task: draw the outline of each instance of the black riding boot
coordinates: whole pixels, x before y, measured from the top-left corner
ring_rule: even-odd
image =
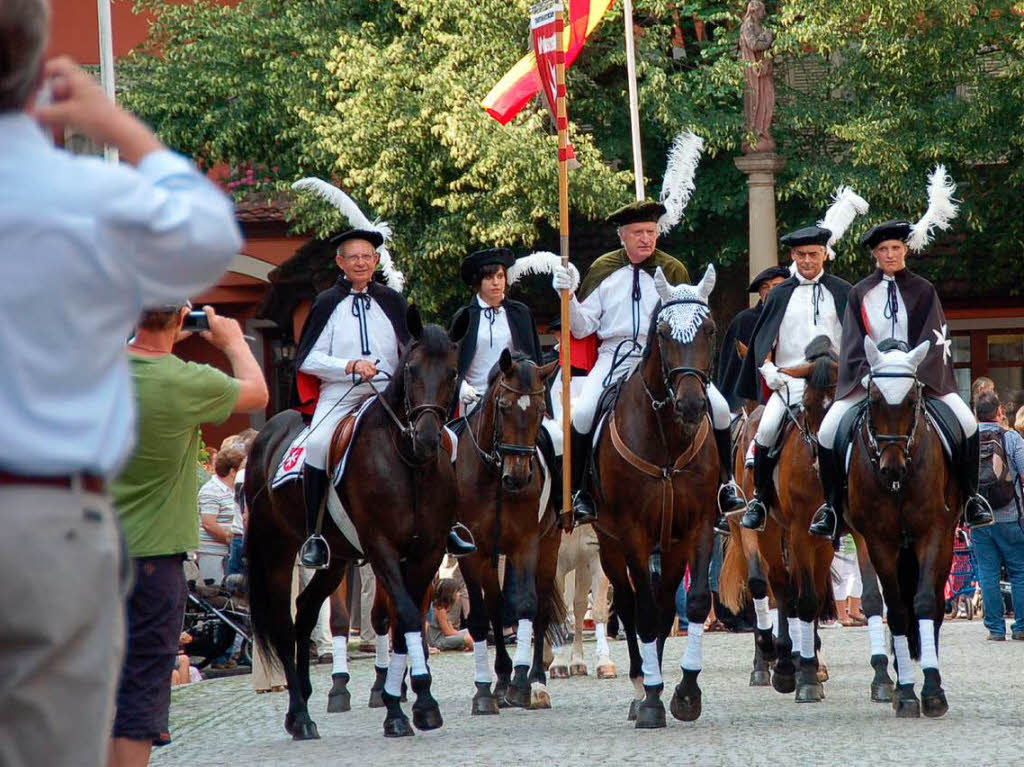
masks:
[[[842,480],[842,475],[833,450],[819,446],[818,456],[819,470],[824,493],[824,502],[815,513],[809,527],[809,534],[831,540],[835,538],[838,526],[838,516],[837,511],[838,501]]]
[[[976,431],[973,435],[965,439],[963,457],[960,463],[960,482],[962,490],[966,499],[964,507],[964,521],[968,527],[972,528],[988,526],[994,523],[992,510],[987,500],[978,493],[979,481],[980,453],[980,432]]]
[[[300,566],[313,569],[324,569],[328,567],[330,559],[330,551],[326,540],[322,537],[318,523],[319,511],[327,490],[329,479],[326,470],[313,467],[307,463],[303,468],[302,479],[304,500],[306,511],[307,540],[302,545],[299,555]]]
[[[739,494],[732,473],[732,451],[731,428],[712,429],[720,460],[720,480],[721,484],[718,491],[718,512],[714,526],[716,530],[726,535],[730,532],[726,514],[744,509],[745,505]]]
[[[457,522],[449,531],[446,540],[446,551],[453,556],[459,557],[474,553],[476,550],[475,542],[463,540],[458,531],[463,530],[472,537],[470,531],[463,525]]]
[[[740,522],[741,526],[758,531],[763,531],[767,518],[767,510],[764,499],[769,498],[773,487],[773,473],[776,461],[770,454],[770,449],[757,445],[755,449],[754,472],[754,479],[755,489],[754,494],[747,505],[746,510]]]
[[[587,466],[589,462],[592,442],[590,434],[580,434],[574,427],[570,429],[571,435],[571,466],[573,498],[573,521],[576,526],[591,523],[596,520],[596,508],[593,500],[586,486]]]

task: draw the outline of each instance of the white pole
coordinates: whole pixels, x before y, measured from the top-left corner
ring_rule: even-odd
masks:
[[[97,0],[98,15],[101,80],[102,86],[107,96],[111,101],[115,101],[115,77],[110,0]],[[118,152],[115,147],[106,146],[104,150],[106,162],[115,163],[119,161]]]
[[[632,0],[624,0],[623,6],[624,14],[626,55],[631,132],[636,197],[639,202],[645,198],[642,153],[640,141],[640,131],[636,74],[635,50],[634,45],[633,22]]]

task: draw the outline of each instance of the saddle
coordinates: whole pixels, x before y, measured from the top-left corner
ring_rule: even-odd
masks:
[[[356,420],[357,412],[353,412],[346,415],[340,420],[335,429],[331,439],[328,457],[328,465],[332,467],[336,466],[341,460],[345,453],[351,441]]]
[[[600,495],[600,481],[596,463],[595,456],[602,434],[604,422],[613,409],[620,392],[626,381],[626,377],[622,377],[604,389],[599,397],[592,422],[593,426],[590,441],[591,449],[588,456],[584,479],[585,484],[589,481],[596,495]]]

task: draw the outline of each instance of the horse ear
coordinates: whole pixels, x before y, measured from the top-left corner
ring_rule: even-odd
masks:
[[[878,365],[881,360],[881,354],[872,338],[866,335],[864,339],[864,347],[866,360],[870,368],[873,369]]]
[[[663,303],[671,299],[671,286],[668,282],[660,265],[656,270],[654,277],[655,286],[658,294]]]
[[[795,379],[806,379],[809,375],[813,367],[813,363],[806,363],[791,367],[779,368],[779,372],[789,376]]]
[[[736,350],[738,355],[741,359],[745,359],[748,352],[748,346],[738,339],[736,339]]]
[[[546,382],[550,378],[557,372],[560,366],[560,359],[556,359],[551,362],[538,368],[538,375],[542,381]]]
[[[913,366],[915,372],[919,366],[925,359],[931,347],[931,343],[929,340],[925,340],[911,351],[908,356],[908,363]]]
[[[697,290],[702,300],[707,301],[715,286],[716,280],[716,272],[713,265],[709,264],[700,282],[697,286]]]
[[[407,309],[406,318],[407,327],[411,336],[417,340],[421,339],[423,331],[423,325],[421,316],[415,304],[410,304]]]
[[[449,333],[450,340],[456,344],[460,342],[465,336],[469,326],[469,311],[464,311],[459,313],[455,320]]]
[[[513,365],[511,353],[507,347],[503,349],[499,358],[499,366],[503,374],[507,375],[511,373]]]

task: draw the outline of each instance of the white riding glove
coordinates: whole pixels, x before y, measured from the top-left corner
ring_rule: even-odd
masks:
[[[786,377],[771,361],[767,361],[761,366],[760,371],[768,388],[773,391],[777,391],[786,385]]]
[[[555,266],[552,272],[552,286],[557,291],[568,290],[574,292],[579,283],[579,273],[575,266],[570,263],[568,267],[560,265]]]
[[[470,385],[465,381],[463,381],[460,386],[459,397],[460,401],[467,407],[475,403],[480,397],[480,395],[475,388]]]

